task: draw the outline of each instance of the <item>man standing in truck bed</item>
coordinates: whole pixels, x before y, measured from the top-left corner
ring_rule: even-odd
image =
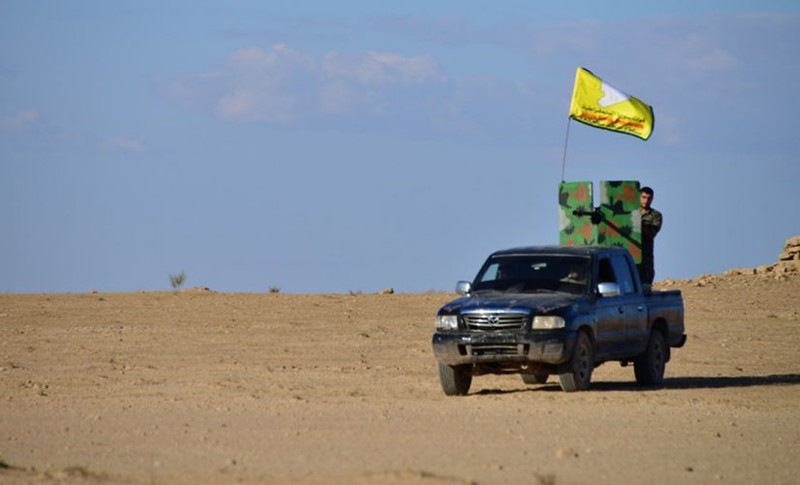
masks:
[[[642,247],[642,259],[638,267],[640,278],[644,286],[649,289],[653,282],[655,274],[654,265],[654,240],[662,225],[662,213],[651,207],[654,196],[653,188],[647,187],[643,187],[640,192]]]

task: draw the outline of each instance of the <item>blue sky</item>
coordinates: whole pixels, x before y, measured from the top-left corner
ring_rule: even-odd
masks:
[[[656,279],[687,278],[775,262],[786,238],[800,233],[796,185],[800,177],[800,139],[795,121],[800,109],[800,3],[792,1],[664,2],[544,2],[204,1],[1,1],[0,8],[0,289],[1,293],[170,290],[169,275],[185,271],[187,287],[204,286],[224,292],[347,292],[451,290],[458,279],[471,279],[489,252],[516,245],[557,243],[557,188],[560,181],[569,103],[576,66],[586,67],[606,81],[654,106],[656,127],[648,141],[571,123],[565,179],[590,181],[635,179],[656,189],[654,206],[664,213],[664,227],[656,242]]]

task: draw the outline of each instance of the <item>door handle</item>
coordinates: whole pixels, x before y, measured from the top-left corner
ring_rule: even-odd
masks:
[[[641,305],[640,304],[637,308],[637,310],[641,312],[644,311],[644,307]]]
[[[620,314],[624,314],[625,312],[624,307],[618,307],[618,311]]]

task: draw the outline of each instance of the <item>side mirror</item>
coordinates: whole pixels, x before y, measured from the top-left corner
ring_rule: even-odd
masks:
[[[598,293],[603,297],[612,297],[620,295],[620,286],[616,283],[605,282],[603,283],[599,283],[598,288]]]
[[[462,280],[457,282],[455,290],[457,294],[464,295],[468,295],[471,290],[471,282]]]

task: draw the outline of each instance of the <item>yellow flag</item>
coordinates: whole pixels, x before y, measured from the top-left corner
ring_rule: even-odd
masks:
[[[570,117],[580,122],[596,127],[624,133],[636,136],[646,140],[650,137],[654,126],[654,116],[652,107],[604,82],[586,69],[579,67],[576,73],[573,95],[570,107]]]

